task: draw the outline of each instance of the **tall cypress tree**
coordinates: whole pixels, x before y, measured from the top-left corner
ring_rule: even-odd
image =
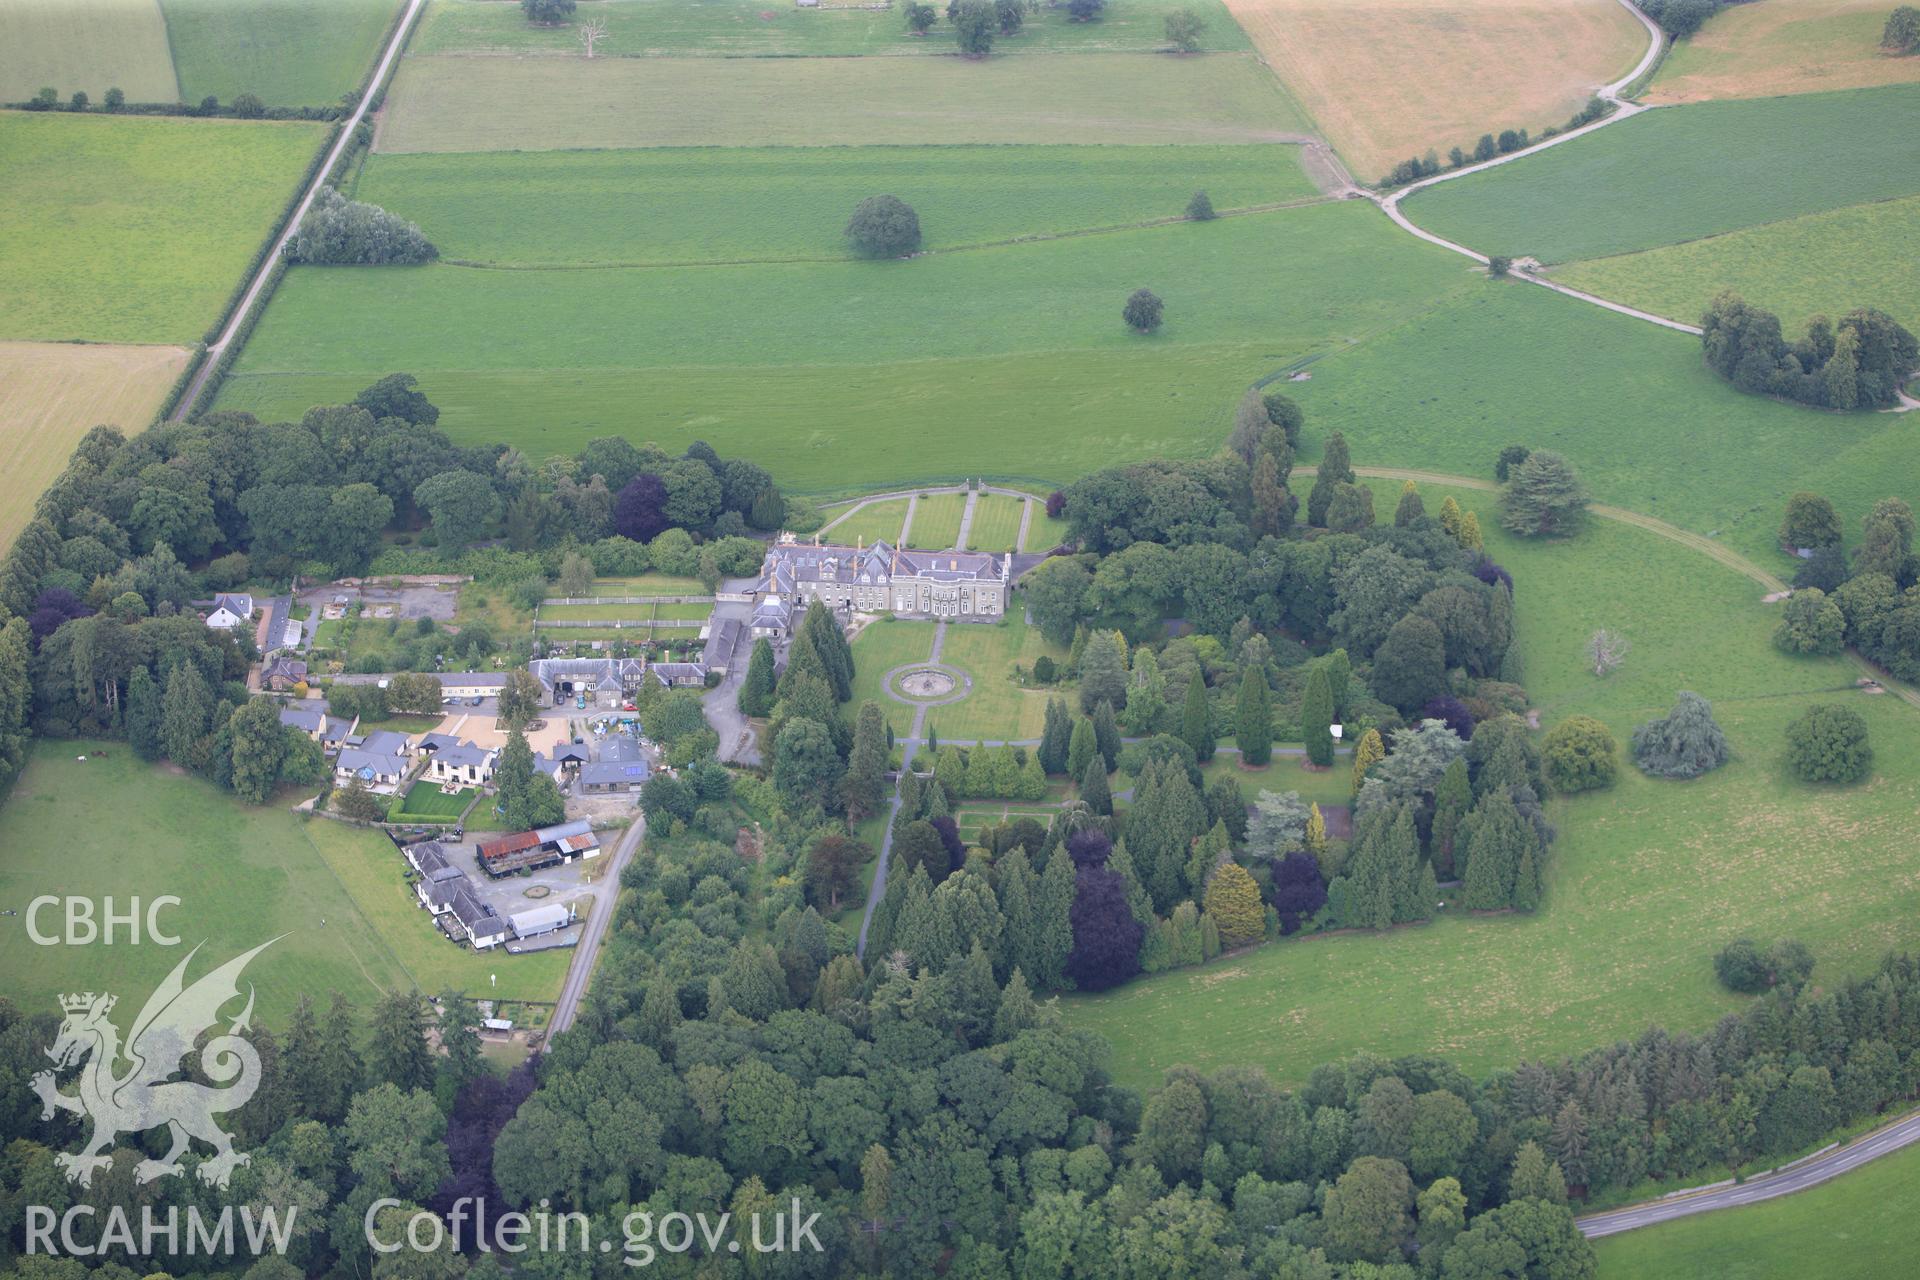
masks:
[[[738,697],[738,705],[742,714],[751,717],[764,717],[772,711],[775,693],[775,660],[772,646],[769,638],[761,637],[753,646],[749,663]]]
[[[1072,859],[1059,849],[1055,849],[1039,882],[1034,897],[1035,971],[1029,976],[1036,986],[1043,989],[1059,988],[1065,984],[1065,966],[1073,945],[1071,914],[1075,893],[1075,871]]]
[[[372,1023],[370,1074],[376,1082],[390,1082],[403,1091],[432,1087],[435,1058],[426,1041],[426,1020],[422,1000],[417,990],[398,989],[383,996],[375,1007]]]
[[[1477,910],[1500,910],[1512,905],[1516,877],[1532,828],[1518,815],[1509,792],[1503,788],[1494,790],[1481,800],[1471,815],[1465,883],[1467,906]]]
[[[1039,886],[1023,846],[1016,846],[996,864],[997,896],[1004,923],[1002,938],[1003,963],[1009,970],[1018,971],[1039,968],[1039,944],[1035,927],[1035,895]]]
[[[7,618],[0,628],[0,787],[4,787],[24,766],[30,739],[29,722],[32,689],[30,671],[30,626],[24,618]],[[0,618],[4,618],[4,606],[0,606]]]
[[[1213,759],[1217,744],[1212,723],[1212,717],[1203,676],[1197,670],[1189,682],[1182,716],[1182,737],[1193,749],[1198,760],[1203,763]]]
[[[1302,700],[1301,723],[1307,758],[1315,765],[1324,767],[1332,765],[1334,757],[1334,745],[1330,730],[1333,714],[1333,700],[1325,667],[1317,664],[1308,679]]]
[[[1109,779],[1102,759],[1095,753],[1091,753],[1080,783],[1080,796],[1088,805],[1092,812],[1102,816],[1112,816],[1113,808]]]
[[[1465,756],[1457,756],[1444,772],[1435,792],[1435,811],[1431,828],[1430,851],[1436,872],[1451,877],[1456,869],[1456,846],[1462,823],[1472,806],[1472,793]]]
[[[890,759],[885,739],[885,722],[878,703],[868,700],[862,704],[858,714],[847,771],[842,780],[841,795],[850,819],[857,821],[878,811],[884,800],[885,774]]]
[[[1122,736],[1113,704],[1103,700],[1095,709],[1093,717],[1093,729],[1097,750],[1104,759],[1109,773],[1117,768],[1122,745]]]
[[[335,991],[321,1031],[317,1078],[315,1118],[334,1123],[344,1118],[351,1098],[362,1086],[365,1066],[357,1046],[358,1028],[352,1005],[339,993]]]
[[[1038,749],[1039,764],[1046,774],[1053,775],[1066,772],[1073,729],[1065,702],[1056,696],[1047,701],[1042,739]]]
[[[842,629],[829,606],[816,599],[808,607],[800,631],[819,655],[828,680],[838,700],[844,702],[850,700],[853,675],[853,660]]]
[[[130,747],[138,758],[145,761],[157,760],[163,754],[161,692],[145,666],[135,666],[130,674],[124,717],[125,728]]]
[[[1308,501],[1308,519],[1312,526],[1325,527],[1327,511],[1337,486],[1342,483],[1352,484],[1358,481],[1351,467],[1348,446],[1342,433],[1336,430],[1328,438]]]
[[[213,700],[201,675],[191,662],[180,662],[168,678],[162,706],[161,740],[168,758],[181,765],[188,765],[194,758],[196,745],[207,730]]]
[[[1251,670],[1243,674],[1236,706],[1235,734],[1242,762],[1254,766],[1263,766],[1271,761],[1272,733],[1271,697],[1264,672]]]
[[[1066,773],[1075,778],[1083,778],[1089,762],[1099,751],[1093,723],[1090,719],[1083,717],[1074,723],[1069,740]]]

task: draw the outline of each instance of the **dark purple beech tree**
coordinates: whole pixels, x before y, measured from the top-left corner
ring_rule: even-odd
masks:
[[[1106,868],[1112,848],[1111,839],[1102,831],[1096,828],[1086,828],[1072,834],[1067,840],[1066,849],[1077,870]]]
[[[1135,976],[1140,971],[1139,952],[1145,929],[1129,909],[1123,876],[1104,866],[1082,868],[1077,874],[1076,895],[1069,914],[1074,942],[1065,968],[1080,990],[1093,991],[1108,989]]]
[[[1283,935],[1295,933],[1326,904],[1328,895],[1317,861],[1312,855],[1302,850],[1294,850],[1273,863],[1274,904]]]
[[[617,533],[634,541],[648,542],[669,527],[670,522],[666,514],[667,490],[662,478],[652,473],[642,473],[635,476],[619,492],[615,500],[614,523]]]

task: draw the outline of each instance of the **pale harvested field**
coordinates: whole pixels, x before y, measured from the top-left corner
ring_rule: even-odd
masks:
[[[1761,0],[1726,8],[1671,52],[1646,96],[1654,103],[1683,103],[1724,98],[1747,98],[1874,86],[1920,80],[1920,57],[1892,57],[1877,47],[1891,4],[1888,0]]]
[[[596,149],[671,146],[804,146],[967,143],[1236,143],[1305,141],[1306,124],[1273,77],[1249,54],[1220,53],[1186,58],[1149,54],[1085,54],[1040,58],[992,58],[977,63],[949,57],[744,59],[674,58],[573,60],[436,55],[407,58],[391,92],[376,146],[382,152]]]
[[[130,102],[178,100],[179,94],[165,21],[157,0],[0,0],[0,101],[28,100],[43,87],[54,87],[63,103],[80,89],[97,105],[109,87],[121,87]]]
[[[0,342],[0,475],[6,478],[0,493],[0,551],[30,519],[36,499],[61,472],[79,439],[94,425],[110,424],[131,435],[145,429],[190,356],[188,349],[171,346],[126,346]]]
[[[1481,134],[1525,127],[1535,133],[1574,114],[1598,87],[1630,71],[1647,46],[1646,30],[1615,0],[1227,0],[1228,6],[1266,59],[1362,182],[1378,181],[1399,161],[1435,148],[1443,157],[1456,144],[1469,152]]]

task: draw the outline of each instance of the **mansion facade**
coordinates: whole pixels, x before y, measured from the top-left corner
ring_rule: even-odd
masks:
[[[960,551],[919,551],[896,548],[881,540],[869,546],[840,546],[801,542],[784,533],[769,547],[755,590],[755,607],[751,623],[754,636],[781,637],[798,624],[808,604],[817,599],[842,612],[889,613],[902,618],[990,622],[1004,615],[1011,585],[1013,556]]]

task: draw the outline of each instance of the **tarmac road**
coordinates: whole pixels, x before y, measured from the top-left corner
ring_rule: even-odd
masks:
[[[1711,1189],[1578,1219],[1577,1224],[1586,1237],[1597,1238],[1697,1214],[1754,1203],[1805,1190],[1920,1140],[1920,1112],[1857,1139],[1743,1183],[1717,1186]]]
[[[608,893],[596,894],[591,917],[587,921],[558,998],[542,1047],[542,1053],[557,1035],[571,1026],[591,976],[598,949],[607,934],[620,888],[621,874],[644,837],[646,819],[636,808],[634,821],[614,850],[607,878]]]

